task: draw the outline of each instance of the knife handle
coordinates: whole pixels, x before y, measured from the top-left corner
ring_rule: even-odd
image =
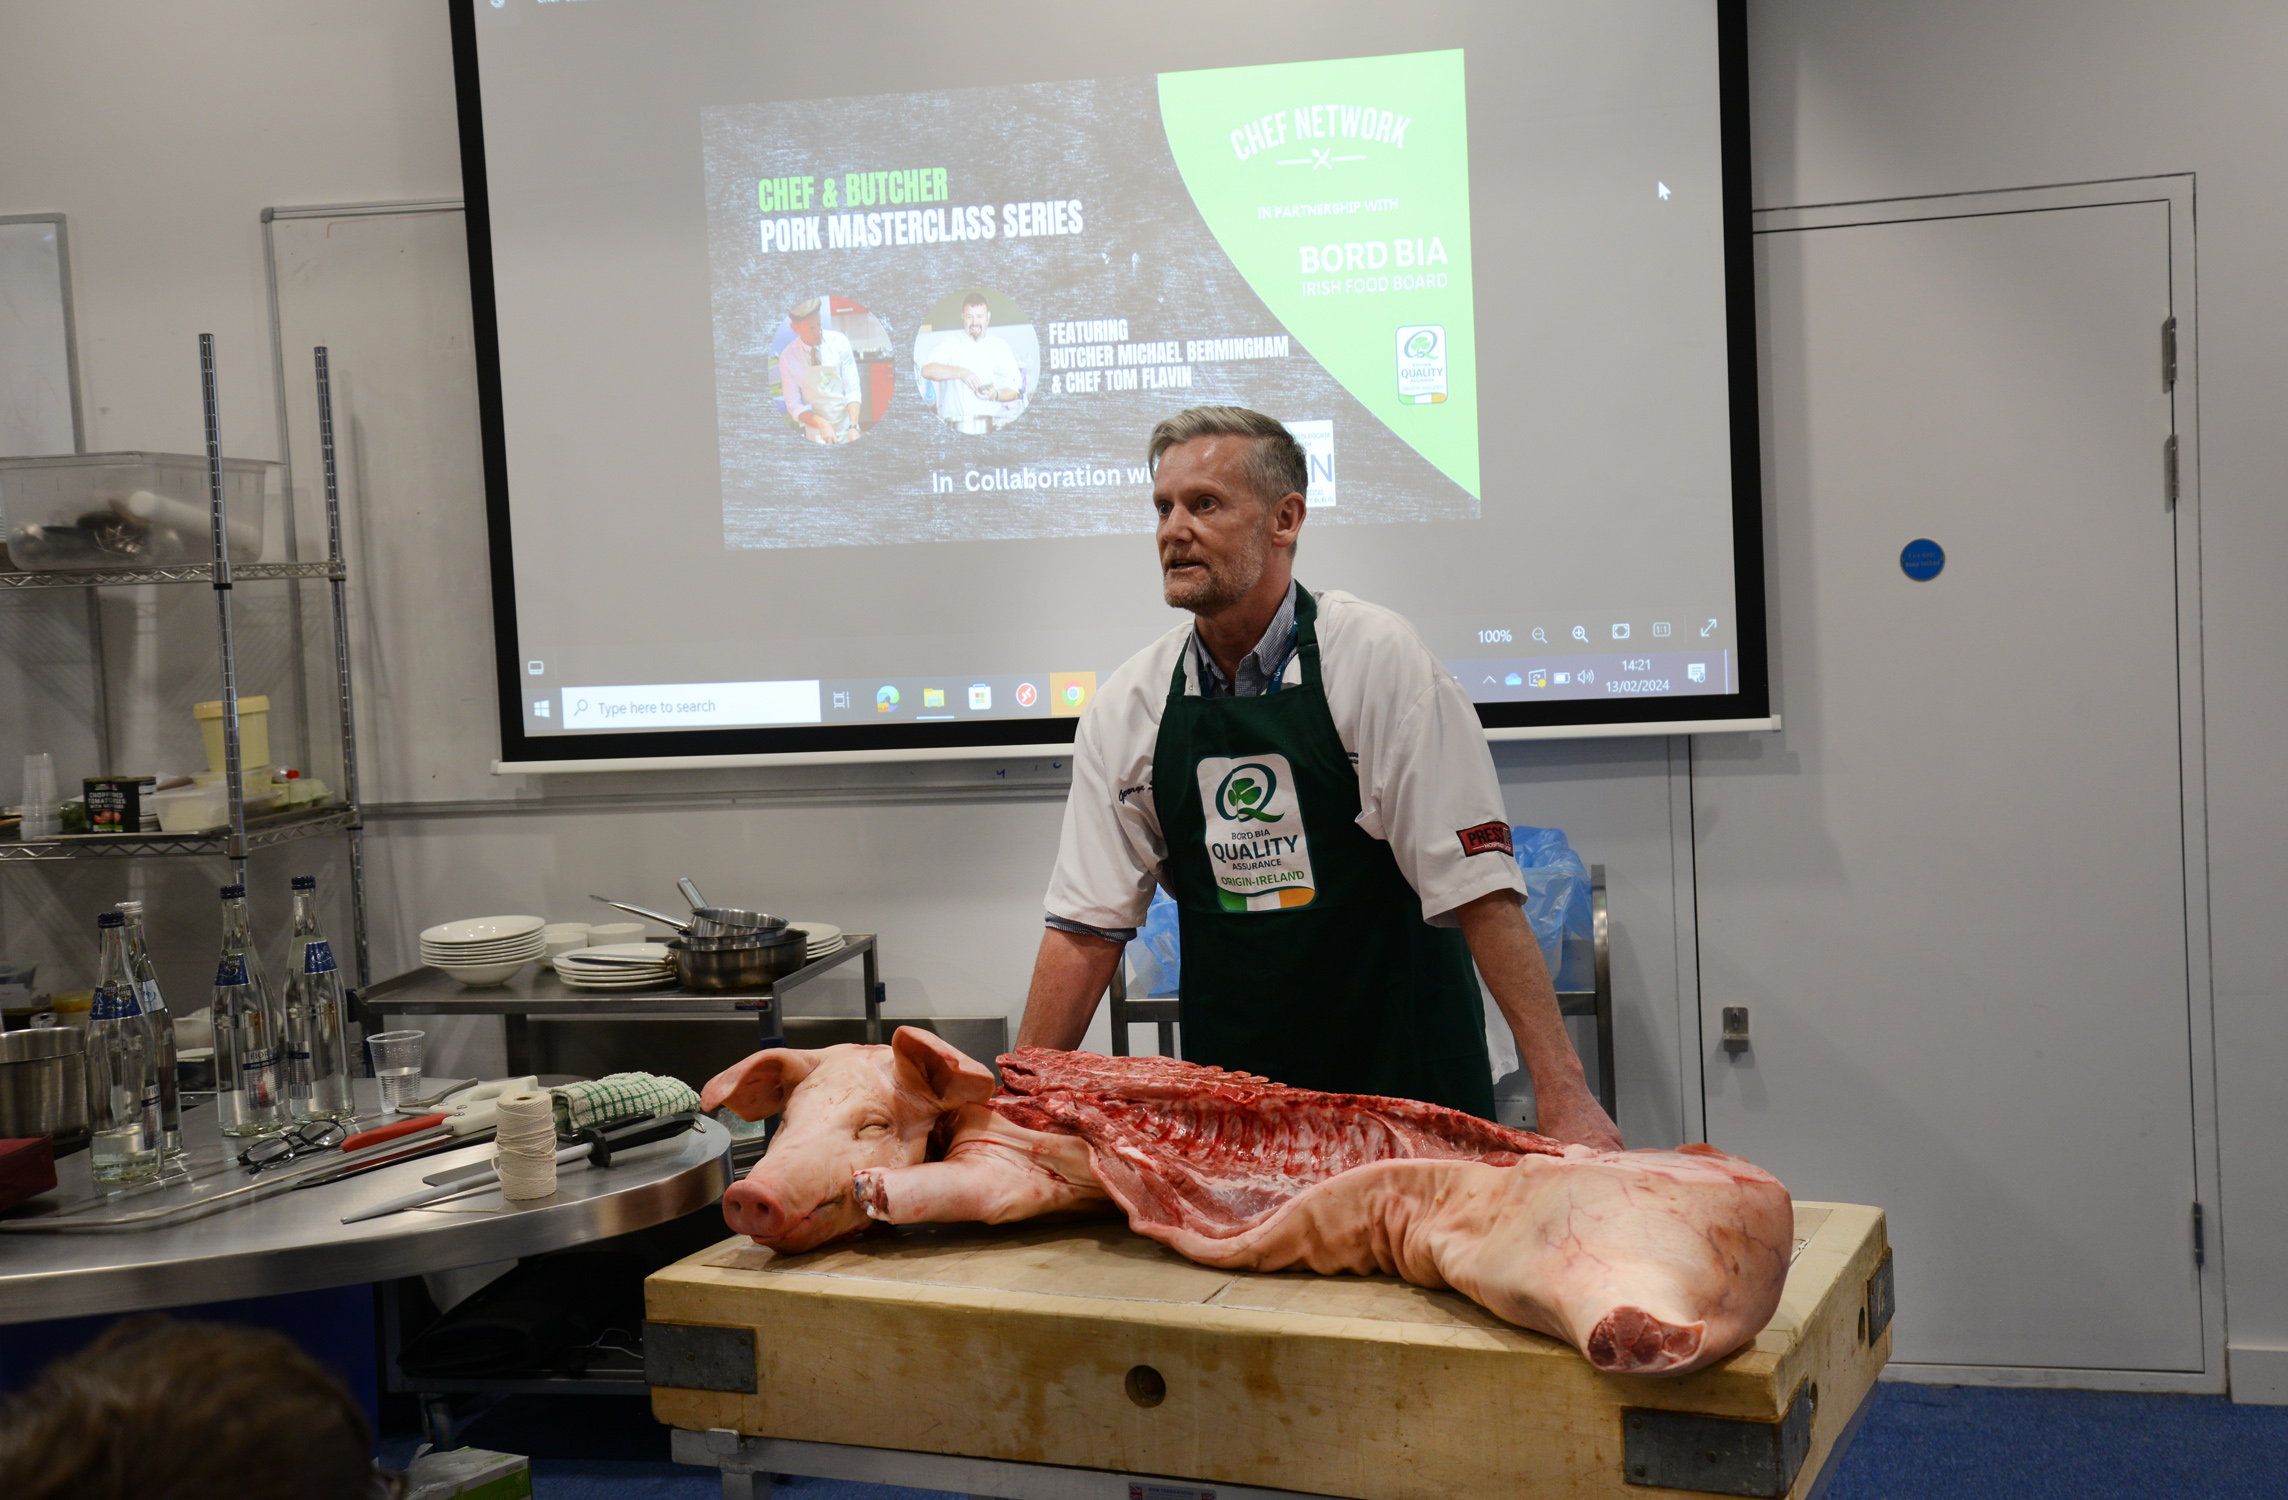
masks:
[[[615,1152],[681,1135],[692,1129],[697,1119],[696,1113],[686,1111],[624,1125],[608,1130],[585,1129],[573,1138],[577,1141],[590,1141],[593,1147],[589,1160],[593,1168],[608,1168]]]
[[[343,1151],[349,1152],[390,1141],[444,1124],[447,1118],[446,1114],[440,1112],[383,1126],[348,1137],[342,1144]]]

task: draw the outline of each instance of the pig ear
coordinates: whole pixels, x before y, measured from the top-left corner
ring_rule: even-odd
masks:
[[[756,1053],[714,1077],[701,1093],[701,1109],[709,1113],[727,1104],[741,1119],[753,1121],[782,1113],[788,1098],[816,1066],[817,1054],[812,1050],[775,1048]]]
[[[901,1073],[906,1081],[918,1078],[921,1087],[947,1108],[966,1103],[981,1102],[992,1095],[998,1085],[990,1071],[934,1034],[914,1027],[899,1027],[891,1043]]]

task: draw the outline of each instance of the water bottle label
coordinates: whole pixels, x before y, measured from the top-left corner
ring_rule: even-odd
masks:
[[[303,972],[312,975],[336,971],[336,962],[330,950],[330,944],[324,940],[316,940],[308,943],[305,950]]]
[[[164,1008],[156,979],[146,979],[138,982],[137,990],[146,1011],[156,1011]]]
[[[218,965],[215,983],[217,988],[244,986],[249,982],[244,957],[240,955],[225,957]]]
[[[89,1015],[94,1020],[111,1020],[133,1018],[142,1013],[136,997],[136,991],[131,985],[113,985],[99,989],[94,996]]]

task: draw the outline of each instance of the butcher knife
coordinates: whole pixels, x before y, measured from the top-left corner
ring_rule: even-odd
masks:
[[[674,1138],[693,1129],[699,1117],[695,1112],[681,1112],[655,1119],[645,1119],[603,1130],[583,1130],[572,1142],[555,1153],[558,1169],[584,1161],[607,1168],[615,1154],[636,1146]],[[433,1203],[498,1181],[497,1165],[470,1176],[454,1174],[447,1182],[401,1196],[340,1220],[346,1225]]]

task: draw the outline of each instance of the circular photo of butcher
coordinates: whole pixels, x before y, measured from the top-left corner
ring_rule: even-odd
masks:
[[[1022,415],[1039,383],[1040,345],[1030,318],[1008,296],[987,289],[966,288],[944,296],[928,311],[916,334],[915,359],[922,396],[945,425],[970,436],[997,431]]]
[[[827,294],[803,297],[788,308],[772,337],[772,396],[792,431],[819,445],[851,443],[873,429],[888,408],[894,388],[891,329],[868,309],[850,298]]]

